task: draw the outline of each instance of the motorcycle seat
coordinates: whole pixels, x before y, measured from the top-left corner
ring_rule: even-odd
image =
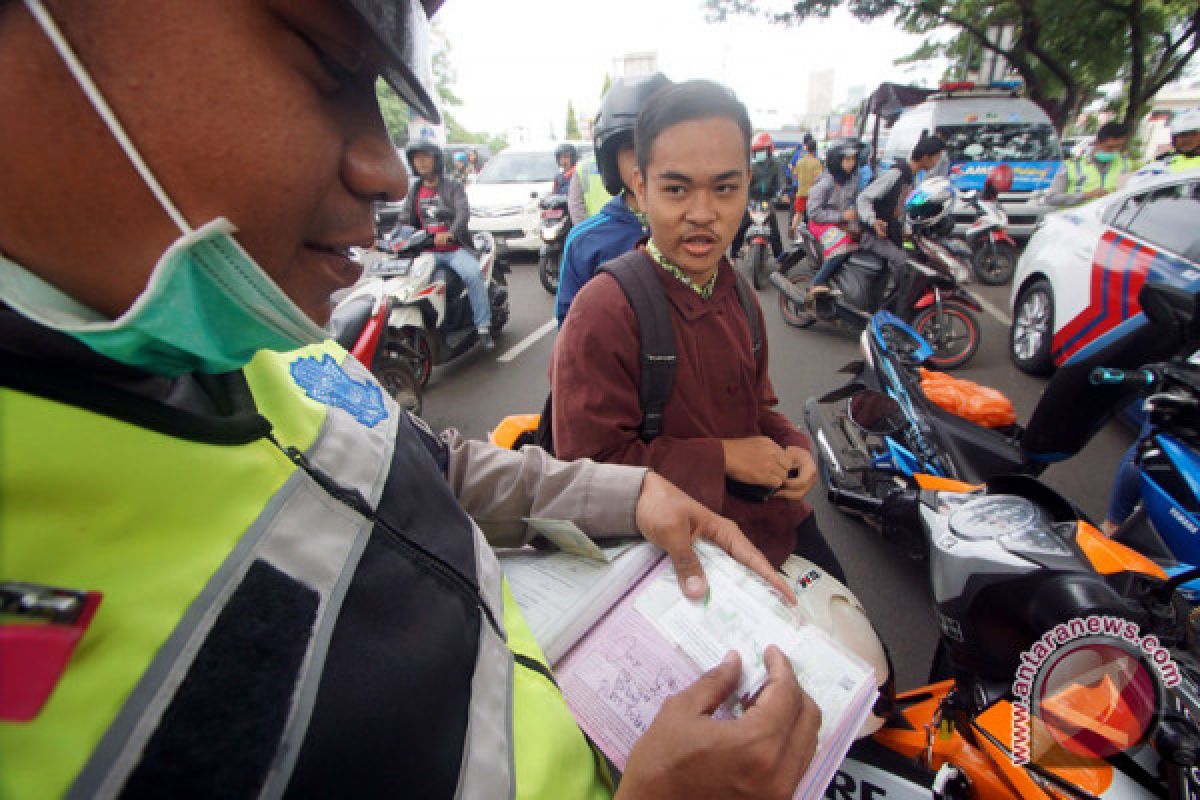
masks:
[[[847,260],[845,266],[852,266],[872,275],[876,275],[880,273],[884,270],[886,265],[884,259],[877,255],[866,251],[858,250],[852,253]]]
[[[356,343],[370,318],[374,303],[373,297],[361,296],[344,303],[334,309],[330,318],[330,322],[334,340],[347,351],[351,350]]]

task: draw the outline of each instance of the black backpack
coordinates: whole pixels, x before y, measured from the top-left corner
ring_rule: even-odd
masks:
[[[663,411],[672,391],[677,359],[671,318],[666,295],[657,272],[658,267],[637,248],[599,267],[598,272],[611,273],[623,291],[639,324],[641,374],[639,392],[643,416],[639,429],[640,438],[647,443],[661,434]],[[735,273],[738,298],[748,321],[755,359],[761,351],[763,337],[753,289],[740,274]],[[533,442],[553,455],[552,418],[552,395],[548,393]]]

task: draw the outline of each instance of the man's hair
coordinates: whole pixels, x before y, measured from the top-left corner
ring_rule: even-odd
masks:
[[[923,132],[917,143],[914,147],[911,154],[911,159],[915,161],[927,156],[939,154],[945,150],[946,146],[940,137]]]
[[[1097,132],[1096,137],[1096,142],[1106,141],[1114,139],[1127,138],[1129,134],[1127,126],[1122,123],[1116,122],[1108,122],[1101,126]]]
[[[685,121],[713,118],[726,118],[735,122],[741,130],[746,162],[750,162],[750,146],[753,130],[748,114],[744,106],[729,89],[717,83],[706,80],[693,80],[669,85],[657,91],[649,98],[639,114],[635,124],[634,141],[637,164],[644,173],[647,168],[653,143],[666,128]]]

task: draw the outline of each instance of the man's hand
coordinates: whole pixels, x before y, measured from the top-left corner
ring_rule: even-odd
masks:
[[[617,796],[621,800],[664,800],[710,798],[762,798],[783,800],[792,796],[814,756],[821,712],[798,684],[787,658],[773,645],[763,653],[769,677],[754,704],[737,720],[715,720],[710,716],[736,686],[741,666],[736,653],[731,653],[722,664],[699,678],[696,683],[667,700],[631,753]]]
[[[802,500],[812,487],[815,482],[817,474],[815,462],[810,452],[803,448],[795,446],[789,446],[785,448],[785,453],[790,460],[790,469],[797,471],[797,477],[786,480],[776,496],[791,500]]]
[[[765,557],[746,537],[734,522],[712,512],[656,473],[647,471],[635,511],[635,519],[638,529],[646,539],[662,548],[670,557],[683,593],[691,599],[703,599],[707,593],[708,586],[701,564],[692,546],[693,541],[698,538],[707,539],[762,577],[785,598],[786,603],[793,604],[797,601],[786,580],[773,569]]]
[[[445,247],[452,243],[454,239],[453,234],[445,232],[434,233],[434,245],[438,247]]]
[[[877,237],[881,238],[887,238],[887,232],[888,226],[886,221],[878,218],[874,221],[872,227]]]
[[[1102,187],[1099,187],[1084,193],[1083,197],[1087,200],[1095,199],[1106,195],[1110,193],[1109,190]]]
[[[852,223],[858,221],[858,216],[856,210],[852,208],[845,210],[842,215],[843,220],[848,223]]]
[[[790,459],[782,447],[768,437],[757,436],[744,438],[721,440],[725,464],[725,474],[735,480],[754,485],[770,487],[774,489],[782,486],[792,465]]]

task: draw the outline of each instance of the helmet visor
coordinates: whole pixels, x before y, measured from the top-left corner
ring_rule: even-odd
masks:
[[[420,0],[347,0],[349,4],[368,25],[388,60],[381,75],[404,101],[419,114],[434,123],[442,121],[435,100],[430,29],[428,16]]]

